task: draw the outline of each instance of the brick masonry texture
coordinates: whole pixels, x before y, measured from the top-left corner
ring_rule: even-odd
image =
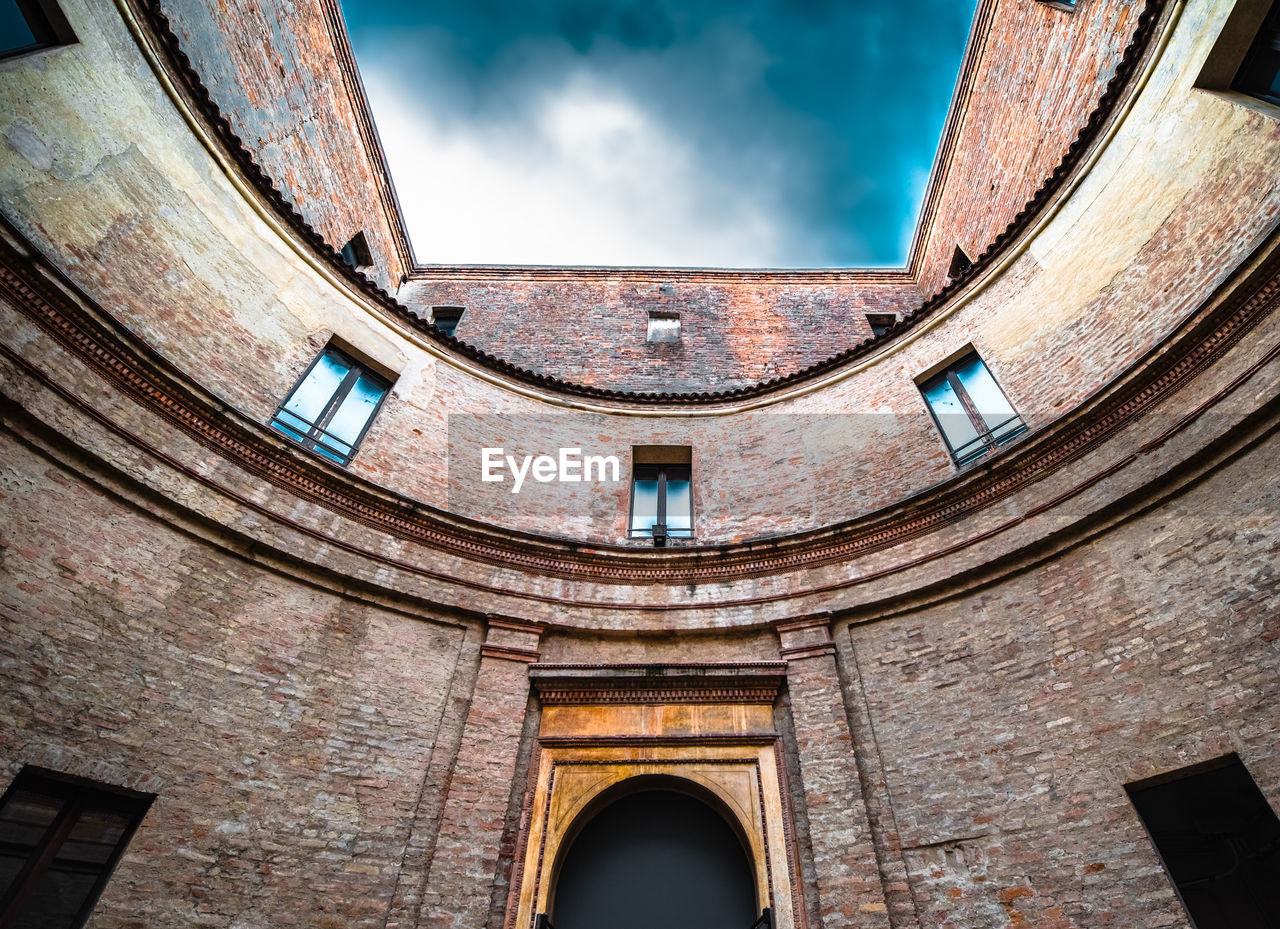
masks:
[[[400,299],[425,317],[433,305],[459,305],[467,308],[455,336],[517,365],[579,383],[649,392],[726,390],[793,373],[872,337],[866,314],[902,314],[919,305],[920,292],[904,275],[866,274],[861,281],[800,285],[780,280],[766,283],[686,281],[672,273],[672,281],[629,279],[625,271],[608,274],[604,281],[578,279],[570,272],[560,281],[450,280],[427,269],[401,289]],[[680,315],[681,339],[675,343],[650,343],[646,341],[649,311],[674,312]]]
[[[973,260],[985,251],[1050,174],[1086,122],[1115,72],[1115,64],[1136,29],[1140,5],[1130,2],[1086,2],[1070,13],[1041,3],[1000,1],[988,7],[980,3],[979,17],[990,15],[992,23],[981,39],[969,97],[953,115],[950,157],[935,170],[941,170],[919,255],[919,287],[927,295],[944,284],[956,245]]]
[[[3,442],[0,614],[0,768],[6,781],[24,764],[37,764],[159,794],[100,905],[93,926],[383,927],[421,793],[440,789],[426,780],[463,631],[365,605],[253,567],[120,505],[5,436]]]
[[[503,929],[540,720],[525,661],[603,664],[786,661],[786,684],[773,713],[807,929],[1188,929],[1187,919],[1123,785],[1234,752],[1280,809],[1280,478],[1280,321],[1273,282],[1280,217],[1280,124],[1273,111],[1191,87],[1231,4],[1194,0],[1183,6],[1131,111],[1057,212],[994,273],[866,364],[756,409],[670,405],[660,417],[509,382],[437,350],[333,284],[301,244],[267,224],[160,86],[113,4],[64,0],[80,45],[0,63],[0,789],[29,763],[157,795],[96,909],[91,929],[192,926],[214,929]],[[920,295],[872,273],[858,285],[528,274],[495,283],[473,275],[415,281],[424,302],[462,302],[495,345],[595,383],[726,385],[796,366],[861,331],[863,310]],[[1066,144],[1132,31],[1134,3],[1088,0],[1071,16],[1027,0],[982,6],[991,25],[921,267],[927,279],[958,237],[978,251]],[[297,168],[281,182],[328,236],[370,217],[333,192],[367,188],[320,7],[183,5],[171,9],[184,43],[260,158]],[[458,493],[448,453],[458,435],[534,454],[576,439],[625,456],[634,444],[693,445],[698,538],[685,551],[618,545],[629,492],[488,498]],[[398,375],[393,391],[349,470],[317,463],[263,426],[284,393],[331,337]],[[1034,432],[972,471],[956,471],[925,413],[914,378],[970,345],[978,350]],[[769,559],[803,533],[845,540],[992,476],[1003,495],[870,548],[805,564],[645,580],[682,557],[714,566],[743,551]],[[1043,474],[1024,464],[1041,441],[1054,453],[1074,422],[1101,427],[1124,378],[1142,379],[1191,342],[1212,347],[1178,391]],[[680,308],[687,338],[676,355],[640,343],[646,307]],[[298,162],[303,114],[332,110],[321,157]],[[1233,342],[1225,330],[1246,296],[1261,308]],[[417,536],[373,518],[384,513],[438,528]],[[572,573],[590,555],[634,573]],[[571,549],[545,572],[520,556]]]
[[[630,275],[626,272],[531,279],[519,272],[465,271],[426,266],[418,271],[403,266],[392,236],[399,223],[396,207],[378,192],[379,153],[362,145],[359,122],[367,103],[334,57],[348,54],[337,7],[326,0],[304,0],[279,11],[251,4],[174,0],[163,5],[198,73],[255,158],[303,215],[337,248],[360,228],[371,238],[378,283],[425,317],[433,305],[461,305],[467,309],[456,336],[522,367],[585,384],[644,391],[725,390],[786,375],[860,343],[871,335],[865,313],[907,313],[943,284],[956,244],[976,258],[1018,213],[1061,159],[1101,96],[1137,24],[1137,5],[1127,0],[1093,0],[1071,15],[1034,2],[993,1],[979,5],[979,34],[969,75],[943,143],[943,156],[927,206],[926,236],[916,247],[912,272],[855,272],[829,280],[788,284],[785,274],[765,275],[765,281],[708,281],[682,271]],[[649,345],[645,340],[647,312],[654,309],[681,313],[683,339],[676,345]]]
[[[336,2],[294,2],[279,7],[249,2],[214,3],[203,0],[175,0],[162,4],[185,51],[232,127],[286,198],[333,248],[339,249],[358,232],[364,232],[374,260],[367,272],[384,288],[395,288],[406,269],[381,197],[377,196],[381,154],[363,145],[359,114],[351,102],[349,82],[360,80],[350,63],[345,74],[342,61],[350,55]],[[348,196],[351,190],[376,191],[372,197]],[[266,49],[277,50],[275,59],[263,57]]]
[[[923,925],[943,927],[994,926],[1080,927],[1189,925],[1123,787],[1127,783],[1236,751],[1274,808],[1280,804],[1280,760],[1274,730],[1280,715],[1280,575],[1280,488],[1272,466],[1280,446],[1275,438],[1245,461],[1225,470],[1176,502],[1014,579],[941,606],[849,629],[847,662],[856,656],[866,702]]]

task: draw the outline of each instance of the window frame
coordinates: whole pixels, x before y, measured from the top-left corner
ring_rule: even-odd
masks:
[[[356,232],[339,251],[339,255],[348,266],[357,271],[373,267],[373,257],[365,233],[361,230]]]
[[[1276,6],[1274,0],[1238,0],[1229,12],[1193,85],[1196,90],[1217,95],[1273,119],[1280,113],[1280,103],[1266,96],[1262,96],[1237,86],[1237,81]]]
[[[1203,776],[1229,772],[1237,781],[1236,787],[1243,787],[1252,794],[1249,799],[1258,801],[1260,816],[1270,815],[1271,821],[1280,825],[1280,820],[1253,773],[1235,751],[1225,755],[1124,784],[1123,788],[1127,800],[1160,863],[1165,876],[1176,895],[1190,924],[1197,925],[1197,916],[1204,916],[1204,904],[1198,901],[1193,907],[1189,902],[1185,891],[1203,882],[1195,879],[1188,882],[1170,860],[1170,851],[1187,850],[1167,843],[1169,833],[1158,831],[1154,820],[1158,820],[1161,810],[1152,808],[1150,797],[1161,788],[1180,782],[1199,780],[1203,786]],[[1232,876],[1233,871],[1209,879],[1216,881]],[[1202,793],[1201,799],[1208,797],[1212,800],[1219,797]],[[1241,795],[1238,791],[1235,796],[1238,803]]]
[[[899,314],[895,312],[869,312],[864,314],[872,333],[873,338],[879,338],[899,322]]]
[[[665,540],[670,538],[691,539],[695,537],[695,527],[694,516],[695,512],[691,455],[689,461],[633,461],[630,499],[626,526],[628,539],[655,539],[655,544],[665,544]],[[673,535],[667,527],[667,473],[669,468],[687,469],[689,486],[689,528],[686,535],[684,529],[676,530],[681,535]],[[655,524],[646,530],[633,528],[636,497],[637,470],[640,468],[658,468],[656,515]],[[663,526],[662,543],[658,542],[654,534],[654,528],[659,525]]]
[[[35,40],[32,44],[6,49],[0,47],[0,61],[45,50],[76,44],[78,40],[63,12],[54,0],[12,0]]]
[[[0,898],[0,926],[9,926],[19,917],[43,877],[52,865],[86,809],[110,811],[127,815],[128,823],[100,871],[82,906],[73,917],[68,929],[80,929],[89,918],[116,867],[153,802],[156,795],[116,787],[42,768],[26,765],[19,771],[0,798],[0,811],[5,808],[14,794],[21,791],[57,799],[63,804],[9,887]]]
[[[456,338],[456,331],[466,311],[465,307],[454,305],[440,305],[431,307],[430,324],[449,338]],[[441,326],[441,314],[450,324],[446,326]]]
[[[1265,13],[1240,61],[1227,89],[1274,106],[1280,106],[1280,94],[1273,94],[1269,90],[1242,86],[1241,82],[1247,69],[1259,55],[1263,54],[1263,47],[1266,43],[1264,33],[1270,30],[1272,44],[1280,35],[1280,2],[1275,2]]]
[[[320,457],[345,467],[351,463],[391,392],[392,380],[335,344],[331,343],[318,353],[277,406],[268,423],[274,433]],[[316,420],[310,424],[305,436],[300,440],[289,433],[302,431],[279,419],[283,411],[295,419],[306,421],[284,409],[326,354],[335,356],[349,368],[338,387],[326,402]],[[382,393],[356,438],[350,444],[327,432],[328,425],[361,376],[365,376],[382,387]],[[321,442],[322,448],[316,447],[321,435],[350,446],[352,450],[340,461],[340,450]]]
[[[682,340],[682,329],[681,314],[677,311],[661,309],[651,309],[647,312],[646,325],[646,343],[653,345],[665,345],[680,344]]]
[[[922,399],[955,465],[962,468],[980,460],[1028,431],[1028,426],[1010,400],[991,368],[975,349],[968,348],[917,379],[916,384]],[[1012,412],[1011,416],[992,427],[987,426],[985,419],[958,376],[958,369],[975,358],[980,363]],[[951,439],[928,397],[928,389],[943,380],[947,381],[978,436],[957,448],[953,447]],[[1016,422],[1019,427],[997,439],[995,433]],[[976,446],[972,452],[962,452],[971,446]]]

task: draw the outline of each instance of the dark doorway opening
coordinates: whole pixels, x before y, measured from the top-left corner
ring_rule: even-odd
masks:
[[[1126,788],[1155,844],[1197,929],[1280,929],[1280,821],[1237,756],[1230,756]]]
[[[751,929],[758,915],[753,868],[739,838],[719,813],[694,796],[668,789],[647,789],[621,796],[590,819],[571,843],[561,865],[554,892],[552,920],[557,929]]]

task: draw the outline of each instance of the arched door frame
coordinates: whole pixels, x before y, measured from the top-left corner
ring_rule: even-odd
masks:
[[[546,911],[554,916],[555,896],[561,870],[576,840],[586,826],[598,815],[623,798],[648,791],[666,791],[685,795],[702,803],[719,816],[738,840],[752,873],[756,914],[769,904],[768,869],[760,867],[744,824],[715,785],[677,774],[637,774],[603,787],[593,794],[585,798],[559,840],[547,883]],[[760,879],[763,872],[764,882]]]

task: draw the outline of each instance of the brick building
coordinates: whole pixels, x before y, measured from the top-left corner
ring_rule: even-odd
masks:
[[[753,912],[784,928],[1274,926],[1280,802],[1280,591],[1280,122],[1273,62],[1279,15],[1269,0],[981,0],[908,264],[901,270],[764,271],[444,267],[411,254],[335,0],[52,0],[22,6],[32,35],[0,60],[0,791],[0,925],[533,929],[545,915],[573,929],[574,843],[611,840],[589,829],[645,794],[690,797],[738,837]],[[598,480],[482,480],[484,448],[522,459],[571,449],[600,461]]]

